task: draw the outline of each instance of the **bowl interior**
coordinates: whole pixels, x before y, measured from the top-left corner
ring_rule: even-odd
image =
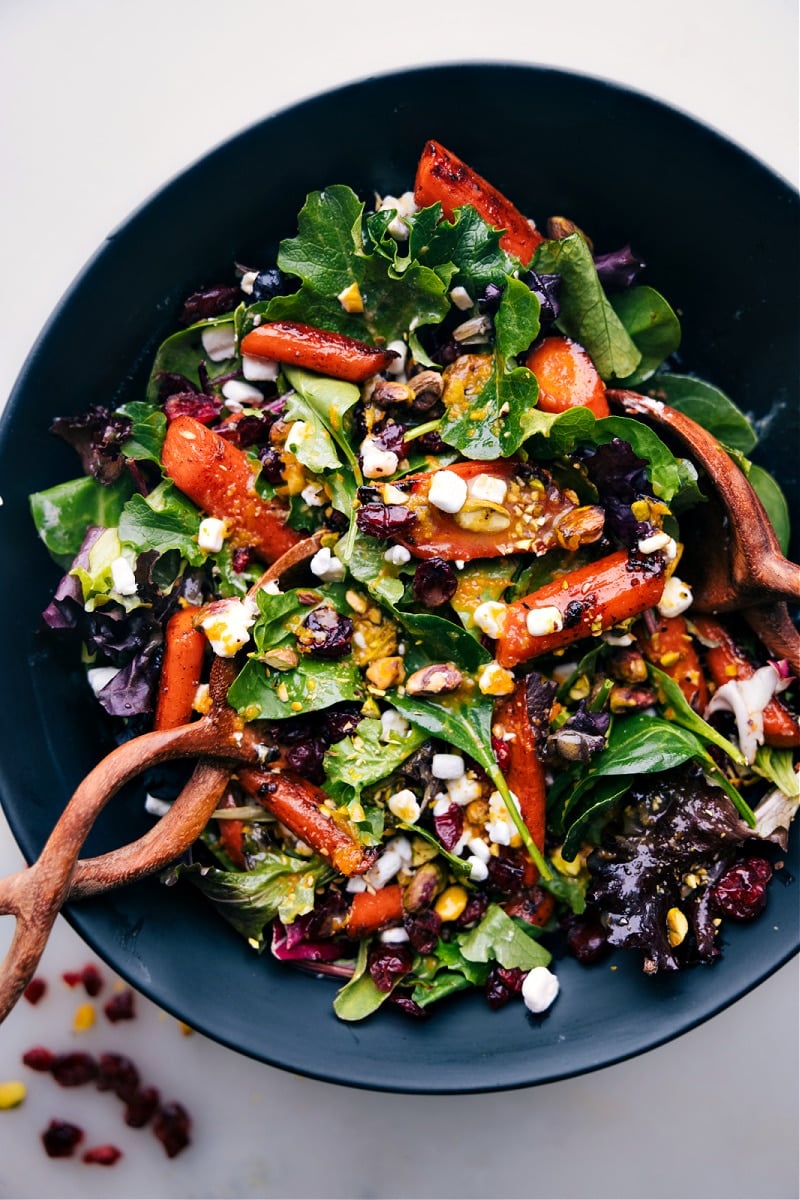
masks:
[[[179,301],[192,287],[229,278],[233,261],[269,266],[281,238],[295,234],[297,212],[307,192],[334,182],[347,182],[364,197],[409,189],[422,145],[433,136],[467,160],[540,223],[555,212],[568,215],[590,234],[600,252],[629,242],[648,264],[644,280],[664,293],[683,318],[681,367],[716,383],[757,419],[763,437],[757,456],[794,496],[797,482],[798,296],[792,264],[798,245],[798,202],[794,191],[745,153],[677,111],[604,82],[534,67],[469,65],[431,68],[370,79],[305,102],[256,125],[214,151],[167,186],[110,236],[47,323],[4,414],[0,450],[6,583],[0,599],[8,659],[0,725],[0,791],[12,828],[27,858],[35,857],[76,784],[112,743],[77,668],[36,631],[58,575],[29,523],[27,494],[79,474],[73,454],[47,431],[54,415],[139,397],[155,348],[174,320]],[[590,1070],[656,1045],[715,1013],[778,967],[797,947],[797,885],[773,886],[768,915],[759,923],[727,932],[720,963],[672,978],[646,979],[630,957],[590,971],[570,960],[560,963],[561,998],[545,1020],[526,1017],[518,1005],[492,1014],[479,996],[462,997],[424,1023],[386,1012],[357,1027],[338,1023],[330,1007],[336,985],[258,958],[187,885],[167,889],[154,879],[72,907],[68,917],[95,949],[136,986],[197,1028],[244,1053],[297,1072],[360,1086],[412,1091],[468,1091],[528,1085]],[[128,842],[151,825],[135,787],[110,803],[87,844],[89,854]],[[797,876],[797,838],[784,877]]]

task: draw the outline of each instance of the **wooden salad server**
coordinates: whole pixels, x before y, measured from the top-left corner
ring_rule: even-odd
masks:
[[[175,861],[196,839],[211,817],[237,763],[257,764],[263,760],[265,748],[257,723],[247,725],[227,703],[227,692],[236,672],[232,661],[216,657],[212,664],[210,680],[211,709],[202,718],[176,728],[145,733],[113,749],[81,782],[59,818],[36,863],[0,881],[0,913],[15,916],[15,933],[0,971],[0,1023],[7,1016],[35,972],[57,914],[68,899],[91,895],[143,878]],[[199,760],[187,783],[168,811],[154,827],[136,841],[95,858],[78,861],[79,852],[98,814],[123,785],[152,765],[177,758],[195,758]],[[268,568],[250,591],[251,596],[266,584],[302,566],[321,546],[318,534],[295,545]]]
[[[624,390],[609,390],[608,399],[627,414],[643,417],[664,428],[687,449],[688,455],[702,468],[714,490],[707,503],[696,508],[685,525],[685,570],[692,584],[693,605],[698,611],[711,613],[740,612],[771,654],[788,661],[794,673],[800,676],[800,636],[788,613],[786,601],[800,601],[800,567],[783,556],[775,532],[763,506],[744,473],[713,436],[690,418],[659,400]]]

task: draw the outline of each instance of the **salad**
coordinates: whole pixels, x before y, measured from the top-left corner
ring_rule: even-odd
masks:
[[[234,768],[204,835],[163,881],[200,889],[256,951],[342,979],[333,1007],[342,1020],[361,1020],[386,1003],[417,1017],[452,993],[477,987],[496,1008],[520,994],[530,1012],[544,1013],[558,996],[557,958],[567,953],[590,965],[618,948],[635,952],[650,975],[715,960],[726,925],[761,913],[799,800],[795,682],[786,661],[771,661],[743,621],[697,611],[683,550],[710,483],[641,411],[627,416],[615,401],[619,390],[636,391],[695,419],[720,440],[759,493],[785,550],[788,510],[776,482],[747,458],[757,442],[751,423],[719,389],[674,369],[681,325],[669,302],[639,278],[646,266],[629,247],[602,253],[570,219],[550,217],[543,233],[484,178],[435,141],[423,149],[413,191],[364,201],[340,183],[309,195],[275,263],[232,263],[230,278],[192,292],[157,354],[142,398],[57,419],[52,428],[80,454],[82,475],[31,496],[32,515],[45,546],[66,572],[43,616],[49,631],[80,646],[89,684],[121,741],[151,728],[173,729],[208,711],[211,660],[231,662],[227,701],[258,745],[260,762]],[[148,776],[147,811],[163,815],[187,777],[176,763]],[[289,567],[265,584],[264,566],[285,559]]]

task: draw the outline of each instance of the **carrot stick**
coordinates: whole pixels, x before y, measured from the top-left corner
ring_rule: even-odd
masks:
[[[636,641],[645,657],[677,683],[689,703],[697,712],[702,713],[708,702],[708,691],[699,656],[693,642],[685,619],[681,616],[665,618],[660,616],[654,632],[650,633],[641,623],[635,630]]]
[[[336,821],[332,815],[321,806],[329,802],[324,792],[311,782],[288,773],[254,767],[243,767],[237,772],[242,786],[298,838],[310,846],[343,874],[349,876],[361,874],[370,867],[376,856],[376,851],[367,849],[359,843],[343,822]]]
[[[427,141],[418,164],[414,190],[415,202],[420,209],[440,201],[444,217],[451,221],[455,208],[470,204],[491,227],[505,230],[499,244],[527,266],[537,247],[544,239],[527,218],[497,189],[454,154],[435,141]]]
[[[266,562],[273,562],[301,540],[301,535],[286,526],[284,509],[259,498],[255,489],[255,471],[244,452],[191,417],[186,415],[175,418],[168,426],[162,453],[164,468],[177,487],[207,513],[230,522],[236,541],[249,546]]]
[[[536,377],[539,387],[538,408],[549,413],[561,413],[572,407],[587,407],[598,418],[609,416],[610,411],[603,382],[585,350],[569,338],[552,336],[544,339],[527,355],[526,365]]]
[[[205,635],[194,624],[198,609],[193,606],[177,610],[167,622],[165,633],[164,654],[159,685],[154,726],[158,730],[173,729],[188,722],[192,717],[194,699],[201,679],[207,641]]]
[[[546,785],[544,768],[537,752],[534,732],[527,705],[526,682],[523,678],[517,682],[513,693],[495,705],[494,723],[500,725],[506,735],[513,735],[504,742],[510,759],[503,773],[510,790],[517,797],[523,821],[539,850],[544,851],[546,819]],[[538,871],[528,856],[526,864],[525,883],[528,887],[538,879]]]
[[[752,677],[756,669],[722,624],[710,616],[696,615],[692,619],[698,633],[703,640],[713,644],[705,650],[705,658],[708,671],[715,684],[720,687],[734,679],[746,679]],[[800,723],[779,698],[773,696],[763,711],[764,739],[767,745],[778,748],[792,748],[800,746]]]
[[[403,888],[398,884],[384,886],[375,892],[364,891],[354,894],[348,916],[347,934],[354,939],[360,939],[378,932],[388,925],[403,919]]]
[[[584,565],[508,606],[504,627],[496,645],[496,657],[500,665],[508,668],[600,632],[642,612],[658,603],[664,588],[664,560],[658,553],[642,558],[630,557],[626,551],[618,551],[596,562]],[[539,635],[529,632],[528,615],[538,609],[549,610],[541,617],[558,616],[553,624],[562,626]]]
[[[246,355],[265,358],[305,368],[325,375],[355,383],[362,382],[371,376],[385,370],[397,356],[396,351],[382,350],[342,334],[288,321],[278,321],[257,326],[241,340],[241,352]]]
[[[243,839],[244,821],[237,819],[223,819],[218,820],[218,830],[221,844],[224,850],[236,867],[243,870],[247,868],[243,845]],[[220,801],[218,807],[223,808],[236,807],[239,802],[229,789]]]

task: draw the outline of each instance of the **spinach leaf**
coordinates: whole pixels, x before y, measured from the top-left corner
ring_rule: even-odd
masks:
[[[265,928],[277,916],[284,924],[290,924],[298,917],[310,912],[314,906],[316,888],[329,881],[336,872],[319,857],[303,858],[278,851],[268,851],[253,868],[246,871],[228,871],[195,863],[177,865],[170,874],[169,883],[185,876],[212,901],[222,916],[260,951],[265,947]]]
[[[757,436],[749,420],[725,393],[715,387],[693,377],[669,373],[654,375],[647,392],[664,401],[672,407],[693,419],[726,446],[747,454],[756,446]]]
[[[521,928],[497,905],[490,905],[480,923],[469,932],[458,936],[461,953],[466,960],[479,963],[497,962],[507,969],[517,968],[526,971],[538,966],[547,966],[551,960],[550,953]]]
[[[405,262],[402,269],[383,252],[368,252],[364,240],[364,207],[350,187],[335,185],[309,195],[298,217],[298,236],[281,242],[277,265],[284,271],[301,279],[300,290],[288,296],[278,297],[251,310],[262,312],[268,320],[293,319],[363,339],[393,341],[410,329],[443,319],[450,306],[445,283],[437,272],[415,261]],[[338,299],[339,294],[356,282],[364,304],[364,313],[346,313]]]
[[[372,596],[378,601],[383,603],[394,612],[394,607],[402,598],[405,590],[403,582],[398,575],[398,568],[387,563],[384,557],[385,544],[365,536],[355,540],[352,552],[347,563],[348,569],[353,578],[365,585]],[[345,551],[346,539],[342,538],[334,549],[336,554],[343,562],[342,555]]]
[[[525,439],[536,427],[535,407],[538,396],[538,386],[532,372],[516,364],[516,356],[528,347],[539,332],[539,301],[527,286],[509,275],[495,320],[496,343],[492,373],[478,396],[470,406],[460,411],[451,407],[444,416],[439,430],[441,438],[470,459],[492,460],[515,453]]]
[[[133,484],[127,474],[109,486],[101,485],[90,477],[82,477],[30,495],[29,500],[32,516],[39,536],[55,561],[64,568],[69,568],[79,551],[88,527],[95,526],[108,528],[117,526],[124,506],[133,492]]]
[[[368,952],[368,943],[365,939],[360,944],[353,975],[346,985],[338,992],[333,1003],[334,1012],[342,1021],[360,1021],[376,1011],[391,993],[381,991],[377,988],[367,970]]]
[[[681,327],[676,314],[662,295],[649,286],[637,286],[615,294],[610,300],[612,307],[641,354],[641,360],[631,375],[619,381],[620,386],[633,388],[652,376],[668,357],[678,349],[681,341]]]
[[[787,555],[791,534],[791,523],[788,505],[785,496],[778,483],[763,467],[751,462],[747,474],[748,480],[761,501],[774,528],[781,551]]]
[[[548,240],[541,243],[534,256],[532,266],[536,272],[561,275],[560,312],[557,324],[561,331],[579,343],[588,352],[604,382],[630,378],[639,366],[642,356],[606,296],[597,274],[589,247],[578,232],[562,240]]]
[[[160,346],[156,354],[146,390],[146,399],[149,405],[158,406],[160,401],[160,385],[159,376],[163,373],[181,375],[197,388],[203,390],[199,370],[200,364],[204,362],[208,377],[212,383],[217,377],[229,374],[234,358],[227,359],[215,362],[209,359],[202,344],[202,333],[209,328],[227,325],[234,327],[235,315],[230,313],[199,322],[168,337]]]

